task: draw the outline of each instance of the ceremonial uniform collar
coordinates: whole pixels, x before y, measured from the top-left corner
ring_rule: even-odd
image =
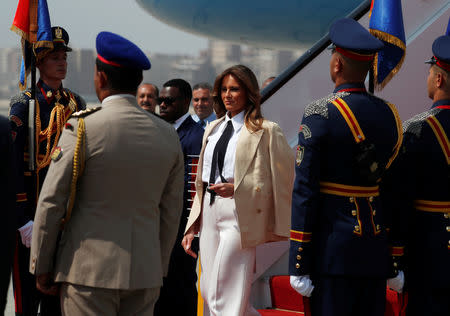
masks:
[[[49,86],[42,81],[40,78],[37,84],[38,89],[40,90],[47,103],[50,104],[53,100],[58,91],[59,91],[61,97],[67,97],[65,90],[64,91],[62,83],[61,86],[55,91]]]
[[[122,98],[126,98],[135,100],[136,98],[136,97],[130,94],[115,94],[107,97],[101,102],[102,106],[102,107],[106,107],[109,101],[116,99]]]
[[[335,88],[334,93],[343,92],[358,92],[356,93],[366,92],[366,89],[364,83],[345,83]]]
[[[450,99],[442,99],[444,100],[439,100],[434,103],[433,102],[432,108],[433,108],[450,109]]]

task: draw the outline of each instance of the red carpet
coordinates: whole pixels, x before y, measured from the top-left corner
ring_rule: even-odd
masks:
[[[304,301],[307,302],[309,298],[304,298],[290,286],[289,276],[272,276],[270,280],[270,287],[272,303],[272,309],[257,310],[263,316],[294,316],[303,315],[308,316],[310,310],[305,311]],[[386,305],[385,316],[404,316],[405,309],[407,301],[407,294],[399,294],[393,290],[387,289],[386,298]]]

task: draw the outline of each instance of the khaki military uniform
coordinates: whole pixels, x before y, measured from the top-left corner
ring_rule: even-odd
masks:
[[[158,289],[162,284],[162,278],[167,272],[170,253],[176,237],[182,207],[183,177],[183,156],[176,131],[170,125],[141,109],[132,96],[115,96],[103,101],[101,109],[84,117],[85,133],[85,148],[84,169],[78,180],[71,219],[65,224],[59,243],[60,224],[66,213],[71,187],[74,153],[77,140],[77,118],[70,119],[52,156],[52,162],[41,192],[36,213],[32,241],[30,271],[36,275],[52,272],[56,281],[87,287],[117,290]]]

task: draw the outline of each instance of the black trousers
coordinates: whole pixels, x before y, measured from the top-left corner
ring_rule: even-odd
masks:
[[[197,298],[198,300],[196,285],[197,278],[196,269],[196,259],[186,254],[179,239],[178,237],[171,255],[168,275],[164,279],[159,298],[155,305],[154,316],[167,316],[172,315],[197,316]],[[198,238],[195,238],[192,243],[191,249],[198,254]]]
[[[421,316],[425,315],[430,316],[450,315],[450,288],[436,288],[425,282],[418,284],[414,282],[407,288],[408,294],[408,303],[406,311],[406,316]]]
[[[312,279],[315,287],[312,293],[311,300],[311,316],[383,316],[385,311],[386,295],[386,278],[367,278],[355,277],[333,276],[320,276]]]
[[[40,316],[61,316],[60,300],[59,296],[51,296],[45,295],[37,290],[35,276],[29,272],[30,250],[22,244],[20,234],[17,232],[16,247],[14,255],[13,274],[13,285],[14,291],[16,316],[36,316],[40,305]]]

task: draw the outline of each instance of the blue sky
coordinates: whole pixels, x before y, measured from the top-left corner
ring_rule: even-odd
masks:
[[[95,38],[98,32],[105,30],[120,34],[137,44],[141,49],[155,53],[178,53],[195,55],[199,50],[208,47],[206,38],[192,35],[161,23],[139,7],[135,0],[47,0],[52,25],[61,25],[69,32],[70,44],[73,48],[90,48],[95,49]],[[19,46],[19,36],[10,29],[19,0],[0,0],[0,48]]]

